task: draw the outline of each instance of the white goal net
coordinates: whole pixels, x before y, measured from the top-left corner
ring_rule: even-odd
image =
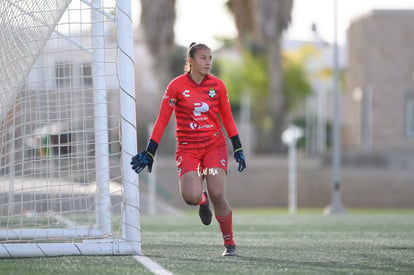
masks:
[[[134,73],[130,0],[1,0],[0,5],[0,257],[29,257],[38,256],[118,254],[137,254],[141,251],[139,208],[138,178],[129,166],[129,160],[136,151]]]

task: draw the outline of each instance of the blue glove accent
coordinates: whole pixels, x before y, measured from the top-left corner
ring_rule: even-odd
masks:
[[[152,172],[153,158],[149,152],[145,151],[142,152],[134,156],[131,161],[132,168],[136,173],[140,173],[144,168],[148,166],[148,172]]]
[[[230,138],[233,147],[234,153],[234,158],[235,158],[237,163],[239,163],[238,170],[240,172],[242,172],[247,167],[246,164],[245,157],[243,154],[242,147],[240,139],[238,135],[231,137]]]
[[[242,172],[245,168],[246,170],[246,164],[245,157],[241,148],[234,152],[234,158],[235,158],[237,163],[239,163],[238,170],[240,172]]]
[[[155,153],[158,146],[158,144],[152,140],[150,140],[146,150],[141,152],[133,157],[131,160],[132,169],[137,173],[140,173],[145,167],[149,167],[147,169],[150,174],[151,172]]]

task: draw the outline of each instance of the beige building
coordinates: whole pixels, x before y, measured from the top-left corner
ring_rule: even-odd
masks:
[[[351,23],[348,33],[348,50],[347,91],[343,107],[343,142],[345,147],[366,152],[380,152],[385,155],[394,154],[405,155],[414,153],[414,10],[376,10],[357,18]]]

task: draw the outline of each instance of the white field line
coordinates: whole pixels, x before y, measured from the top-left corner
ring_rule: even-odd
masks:
[[[165,269],[161,266],[147,257],[140,255],[135,255],[137,256],[133,256],[136,260],[146,267],[146,268],[152,272],[157,275],[170,275],[174,274]]]

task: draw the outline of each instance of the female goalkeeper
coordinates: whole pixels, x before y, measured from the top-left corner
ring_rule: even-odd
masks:
[[[162,99],[159,113],[149,142],[146,150],[133,157],[131,163],[132,169],[139,173],[146,167],[151,172],[154,157],[160,140],[174,110],[176,118],[176,137],[177,141],[176,160],[180,189],[183,200],[190,205],[199,205],[199,215],[203,225],[210,225],[212,218],[212,213],[209,206],[209,197],[211,201],[223,236],[225,249],[222,256],[237,256],[236,246],[233,239],[232,220],[232,211],[225,195],[225,181],[227,170],[228,154],[225,137],[222,132],[219,116],[232,143],[235,158],[238,163],[238,171],[242,171],[246,168],[246,164],[236,126],[232,115],[226,88],[222,81],[209,73],[212,65],[212,56],[211,49],[203,44],[191,43],[187,53],[187,62],[184,74],[177,77],[170,82]],[[205,178],[207,191],[203,191],[203,182]]]

